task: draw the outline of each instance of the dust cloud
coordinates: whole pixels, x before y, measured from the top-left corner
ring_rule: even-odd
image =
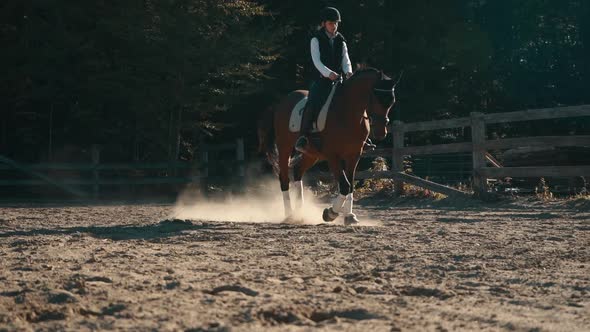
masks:
[[[238,194],[234,193],[218,193],[205,197],[201,192],[194,190],[188,190],[182,193],[176,203],[172,217],[180,219],[259,223],[279,223],[286,222],[284,212],[282,193],[279,189],[278,179],[268,179],[261,180],[254,184],[249,184],[246,192]],[[300,224],[318,224],[323,223],[322,218],[323,207],[316,200],[313,192],[304,188],[304,206],[294,213],[293,217],[287,222]],[[295,208],[295,194],[291,188],[290,192],[292,208]]]
[[[219,192],[205,197],[199,190],[185,190],[179,197],[175,205],[171,218],[208,221],[258,223],[288,223],[312,225],[323,224],[322,215],[323,209],[331,205],[325,201],[321,202],[308,187],[304,187],[304,207],[295,210],[296,198],[292,183],[290,189],[291,204],[294,210],[293,214],[290,219],[285,219],[282,195],[277,178],[264,178],[255,183],[250,183],[246,192],[241,194]],[[359,215],[360,222],[359,226],[381,226],[381,221],[373,219],[366,215]],[[338,217],[332,224],[343,224],[342,217]]]

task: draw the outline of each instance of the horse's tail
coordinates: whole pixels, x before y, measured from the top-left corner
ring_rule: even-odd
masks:
[[[278,174],[278,155],[275,140],[274,119],[275,109],[271,106],[266,109],[262,114],[258,121],[258,130],[257,128],[259,145],[258,148],[259,153],[265,154],[267,160],[272,167],[276,174]]]

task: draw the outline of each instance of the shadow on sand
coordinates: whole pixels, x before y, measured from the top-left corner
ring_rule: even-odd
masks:
[[[551,202],[544,202],[533,197],[512,198],[504,197],[494,201],[483,201],[473,198],[454,198],[448,197],[443,199],[423,198],[407,196],[398,197],[379,195],[374,195],[360,199],[356,202],[361,206],[368,208],[375,208],[379,209],[384,208],[413,208],[455,211],[496,211],[500,209],[504,211],[512,211],[517,213],[524,212],[528,212],[533,208],[544,209],[551,208],[553,212],[577,210],[582,211],[590,211],[590,204],[578,201],[574,202],[566,200]],[[541,216],[542,219],[549,219],[554,216],[546,215],[548,216]]]
[[[214,229],[224,226],[219,224],[200,222],[192,222],[188,220],[172,219],[170,220],[163,220],[156,224],[143,225],[139,226],[125,225],[101,226],[78,227],[55,229],[37,229],[22,231],[15,231],[0,233],[0,238],[7,238],[15,236],[61,235],[66,235],[80,233],[85,233],[98,238],[105,238],[113,240],[123,240],[142,239],[147,240],[174,236],[184,231]]]

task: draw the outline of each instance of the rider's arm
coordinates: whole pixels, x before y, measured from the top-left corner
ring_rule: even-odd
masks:
[[[335,73],[327,67],[321,62],[319,46],[319,42],[317,38],[315,37],[311,39],[311,54],[314,65],[320,72],[324,77],[329,78],[331,73],[333,73],[337,75],[337,73]]]
[[[345,74],[352,74],[352,67],[350,58],[349,58],[347,46],[345,42],[343,42],[342,53],[342,68]]]

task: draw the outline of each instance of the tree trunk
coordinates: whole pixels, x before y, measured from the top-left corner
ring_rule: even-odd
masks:
[[[393,63],[394,59],[393,43],[394,37],[394,29],[393,27],[395,23],[391,20],[391,16],[393,12],[393,1],[385,1],[383,13],[384,15],[384,24],[386,28],[386,31],[388,31],[384,37],[384,41],[385,45],[384,53],[386,57],[383,70],[393,75],[393,71],[396,64]]]
[[[169,113],[169,124],[168,141],[168,145],[167,143],[168,149],[168,175],[172,175],[172,164],[174,160],[174,141],[173,137],[174,125],[174,110],[175,109],[171,108]]]
[[[176,132],[176,144],[175,157],[175,161],[179,161],[181,139],[182,123],[182,113],[183,107],[179,106],[178,110],[178,114]]]
[[[590,20],[587,18],[590,17],[590,3],[587,1],[582,1],[580,11],[578,18],[578,22],[579,26],[581,43],[582,43],[581,52],[582,53],[579,59],[581,67],[582,85],[588,87],[590,84],[590,66],[589,62],[590,56]],[[589,103],[588,97],[586,94],[584,101],[585,103]]]

